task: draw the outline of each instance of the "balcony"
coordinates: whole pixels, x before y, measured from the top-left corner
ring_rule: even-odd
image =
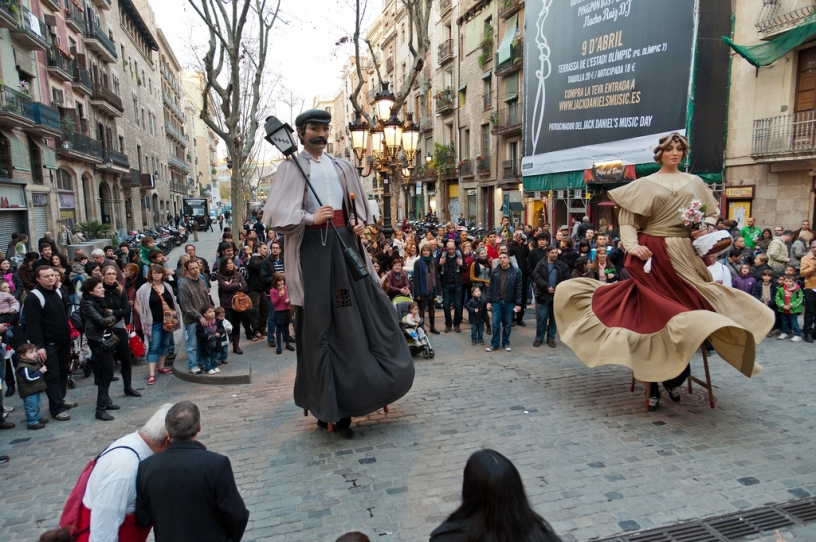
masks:
[[[174,138],[177,142],[186,147],[187,145],[187,138],[173,126],[169,123],[165,122],[165,127],[167,134]]]
[[[458,165],[459,171],[459,176],[463,178],[468,178],[474,176],[473,168],[473,164],[472,160],[468,159],[464,159],[459,161]]]
[[[521,111],[517,102],[505,108],[490,116],[490,120],[492,124],[491,134],[496,135],[503,135],[507,136],[521,133]]]
[[[59,111],[55,108],[39,102],[33,102],[31,105],[34,125],[24,130],[30,134],[45,137],[52,137],[59,136],[61,132],[60,119]]]
[[[440,18],[448,12],[452,7],[452,0],[438,0],[439,14]]]
[[[510,181],[517,180],[520,175],[519,160],[506,160],[502,162],[502,180],[506,180]]]
[[[442,41],[438,48],[438,63],[440,66],[449,61],[453,59],[453,39],[448,39]]]
[[[373,90],[368,91],[366,95],[367,102],[369,103],[373,103],[375,98],[378,91],[375,89],[371,89]]]
[[[184,114],[182,110],[178,108],[171,97],[166,91],[162,91],[165,105],[168,105],[171,110],[177,115],[180,120],[185,121]]]
[[[437,146],[434,153],[434,158],[436,163],[437,171],[441,178],[452,178],[456,177],[458,169],[457,162],[455,157],[456,151],[453,143],[439,147]]]
[[[91,0],[93,4],[97,6],[97,8],[103,11],[107,11],[111,9],[111,1],[109,0]]]
[[[69,160],[98,164],[103,163],[103,150],[101,142],[81,134],[71,131],[64,130],[61,137],[56,137],[56,152],[58,156]]]
[[[453,92],[451,88],[447,88],[438,93],[434,96],[436,107],[436,112],[439,114],[445,114],[452,113],[455,108],[454,97]]]
[[[97,54],[103,62],[110,63],[115,62],[118,56],[116,50],[116,46],[105,31],[94,22],[90,21],[86,21],[86,26],[83,41],[87,49]],[[100,0],[104,2],[107,0]]]
[[[170,183],[170,190],[173,192],[182,193],[186,193],[187,189],[185,182],[176,180],[172,180]]]
[[[434,120],[429,114],[421,119],[419,124],[420,128],[423,132],[432,132],[434,128]]]
[[[18,25],[18,16],[19,12],[18,7],[13,0],[0,0],[0,28],[12,29],[16,29]]]
[[[153,178],[151,174],[147,173],[141,173],[141,181],[140,185],[141,189],[146,190],[150,189],[155,188],[155,183]]]
[[[123,175],[119,178],[123,186],[123,187],[127,187],[140,186],[141,182],[141,173],[139,170],[131,168],[129,171],[129,175]]]
[[[15,127],[30,128],[34,123],[31,100],[28,96],[7,86],[0,86],[0,125],[10,127]]]
[[[120,97],[111,90],[102,84],[96,83],[93,86],[93,94],[90,102],[92,106],[97,108],[113,117],[121,117],[124,111],[124,108]]]
[[[512,41],[510,57],[500,62],[496,65],[496,76],[506,76],[519,71],[522,67],[523,51],[523,42],[522,38],[518,38]]]
[[[481,155],[476,158],[476,168],[477,172],[481,177],[485,177],[490,176],[491,172],[490,163],[490,157],[486,155]]]
[[[788,159],[813,159],[816,155],[816,111],[806,111],[797,113],[755,120],[753,130],[751,155],[755,160],[767,162],[774,161],[782,161]]]
[[[186,174],[190,173],[190,168],[188,164],[183,160],[171,154],[168,159],[168,163],[169,167]]]
[[[61,50],[53,47],[48,51],[47,58],[47,69],[50,75],[59,80],[65,82],[73,82],[73,67],[72,60]]]
[[[89,71],[83,68],[77,63],[74,64],[73,81],[72,87],[75,92],[83,94],[89,97],[93,95],[93,86],[91,76]]]
[[[103,149],[103,164],[97,166],[97,171],[120,174],[122,178],[126,178],[128,173],[131,171],[128,156],[122,153],[111,149]]]
[[[40,0],[40,4],[44,4],[54,10],[59,11],[62,9],[62,4],[61,0]]]
[[[84,13],[82,9],[73,4],[72,0],[67,0],[64,12],[64,19],[67,26],[76,32],[81,34],[84,30],[86,26]]]
[[[48,46],[46,25],[39,19],[27,8],[23,6],[15,6],[19,10],[20,18],[20,22],[16,28],[10,30],[12,37],[19,43],[33,50],[47,51]]]
[[[797,26],[813,14],[816,9],[816,1],[812,0],[763,0],[761,9],[755,22],[755,27],[762,35],[762,39],[770,39]]]
[[[386,59],[386,72],[388,73],[392,72],[394,68],[394,64],[393,59],[389,57],[389,58]]]
[[[524,3],[524,0],[501,0],[499,8],[499,17],[504,20],[519,12]]]
[[[411,179],[417,182],[424,182],[435,181],[437,178],[437,174],[436,170],[430,168],[425,165],[422,165],[415,168],[412,174]]]

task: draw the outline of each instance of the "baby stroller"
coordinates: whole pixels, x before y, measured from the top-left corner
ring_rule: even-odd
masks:
[[[398,315],[399,325],[407,342],[411,354],[414,355],[421,352],[425,359],[433,358],[435,353],[424,330],[418,337],[413,328],[404,322],[403,319],[409,312],[409,306],[413,301],[411,297],[405,296],[397,296],[391,301]],[[420,329],[424,322],[420,321]]]

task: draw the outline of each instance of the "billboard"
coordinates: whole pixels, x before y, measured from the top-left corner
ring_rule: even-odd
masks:
[[[675,131],[685,133],[695,33],[695,0],[527,0],[525,19],[524,83],[525,87],[524,116],[525,150],[521,168],[524,176],[590,169],[594,163],[615,160],[630,164],[652,162],[652,149],[660,136]]]

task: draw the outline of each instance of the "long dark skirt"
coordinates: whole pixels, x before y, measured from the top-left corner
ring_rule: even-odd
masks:
[[[343,418],[366,415],[398,400],[410,390],[414,376],[413,360],[400,331],[396,313],[378,282],[370,277],[354,283],[345,263],[340,244],[332,231],[306,230],[300,251],[304,284],[304,307],[296,307],[295,328],[297,352],[297,372],[294,390],[295,405],[309,410],[318,419],[327,422],[336,422]],[[358,246],[355,235],[346,228],[338,228],[347,246]]]

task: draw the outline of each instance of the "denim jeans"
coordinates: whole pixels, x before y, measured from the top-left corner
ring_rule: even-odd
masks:
[[[220,352],[220,356],[219,360],[221,364],[226,362],[228,358],[229,346],[229,341],[228,339],[224,339],[224,341],[221,346]]]
[[[791,333],[791,328],[793,335],[801,336],[801,333],[798,321],[798,314],[789,314],[781,313],[781,331],[783,334],[787,334]]]
[[[149,346],[147,358],[148,363],[154,363],[158,362],[160,357],[164,357],[168,355],[170,351],[174,346],[174,340],[172,332],[163,331],[163,323],[159,322],[153,322],[151,329],[151,338],[149,342]]]
[[[198,341],[196,333],[196,329],[197,323],[186,324],[187,339],[186,343],[187,363],[188,369],[191,370],[199,365],[198,346]]]
[[[502,301],[492,303],[491,307],[493,318],[491,347],[495,349],[499,348],[499,343],[500,339],[499,335],[501,332],[501,346],[509,346],[510,342],[509,340],[514,314],[514,304]]]
[[[32,426],[38,424],[41,417],[40,414],[40,392],[36,392],[28,396],[23,399],[24,407],[26,418],[26,422],[28,426]]]
[[[553,311],[553,300],[547,303],[536,303],[536,332],[535,341],[544,341],[546,336],[548,340],[555,340],[555,336],[557,332],[556,324]]]
[[[202,366],[202,370],[205,372],[218,367],[220,359],[220,353],[213,355],[206,355],[202,354],[198,361]]]
[[[482,342],[483,340],[484,322],[480,322],[478,323],[471,323],[471,338],[472,342]]]
[[[445,323],[446,328],[455,327],[459,327],[462,320],[462,287],[461,283],[447,283],[443,285],[443,300]],[[454,312],[453,319],[451,316],[451,306],[454,306]]]
[[[268,311],[267,324],[267,342],[275,344],[275,329],[274,314],[275,312],[270,305],[270,310]]]

